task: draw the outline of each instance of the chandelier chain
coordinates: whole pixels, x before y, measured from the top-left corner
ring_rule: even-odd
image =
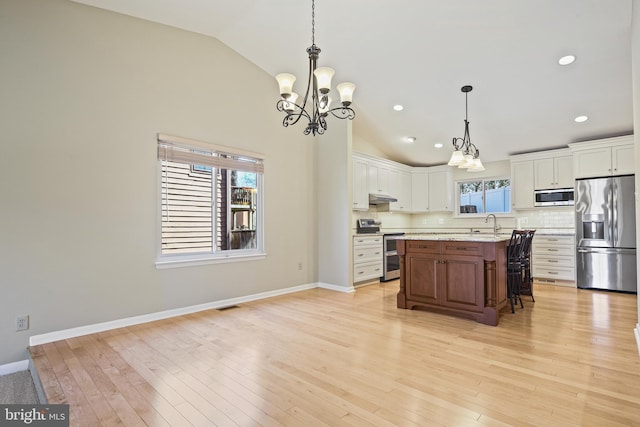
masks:
[[[312,0],[312,45],[315,45],[315,0]]]

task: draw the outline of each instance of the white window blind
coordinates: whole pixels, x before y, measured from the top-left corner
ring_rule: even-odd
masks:
[[[158,134],[158,159],[162,160],[188,164],[197,164],[222,169],[231,169],[249,172],[263,173],[263,161],[259,154],[246,151],[232,149],[194,140],[161,134]]]

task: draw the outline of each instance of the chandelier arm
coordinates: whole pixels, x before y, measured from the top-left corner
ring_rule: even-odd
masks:
[[[462,151],[462,148],[464,148],[465,144],[464,138],[454,137],[452,141],[452,145],[453,145],[455,151]],[[458,141],[460,141],[460,144],[458,144]]]
[[[290,125],[295,125],[300,119],[303,116],[310,120],[312,119],[307,112],[299,105],[293,102],[288,101],[281,98],[276,104],[276,109],[287,114],[282,121],[282,126],[287,127]],[[299,111],[289,111],[285,109],[285,105],[287,106],[292,103]]]
[[[343,106],[341,106],[328,110],[327,113],[331,113],[334,117],[341,119],[347,119],[353,120],[355,117],[355,111],[349,107]]]

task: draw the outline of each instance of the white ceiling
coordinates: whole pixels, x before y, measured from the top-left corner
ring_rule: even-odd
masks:
[[[414,165],[430,165],[445,163],[451,154],[451,138],[464,136],[465,99],[460,87],[467,84],[475,87],[469,95],[469,116],[471,141],[479,148],[483,162],[506,159],[511,154],[563,147],[566,143],[633,133],[631,66],[631,0],[330,0],[316,0],[315,42],[322,50],[318,65],[332,67],[337,71],[333,82],[350,81],[357,85],[354,101],[356,131],[393,160]],[[304,93],[308,59],[305,50],[311,43],[311,0],[75,0],[82,3],[216,37],[270,74],[290,71],[298,77],[295,90]],[[576,62],[568,66],[559,66],[557,60],[566,53],[577,56]],[[575,123],[573,119],[579,115],[588,115],[588,122]],[[418,140],[411,145],[403,140],[407,136],[415,136]],[[392,110],[394,104],[405,105],[402,113]],[[304,125],[299,124],[289,131],[302,133]],[[274,78],[274,111],[277,98],[277,84]],[[436,142],[444,143],[444,149],[433,148]]]

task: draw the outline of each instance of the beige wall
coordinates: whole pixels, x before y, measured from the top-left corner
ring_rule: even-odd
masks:
[[[273,78],[215,39],[62,0],[1,0],[0,5],[0,132],[0,286],[0,364],[25,359],[28,336],[112,320],[316,282],[316,251],[314,235],[315,217],[313,138],[303,136],[301,128],[283,129],[281,116],[275,109],[277,86]],[[158,228],[158,181],[155,133],[161,132],[259,152],[265,154],[266,260],[161,270],[155,268]],[[15,316],[29,313],[32,327],[26,332],[15,332]]]

